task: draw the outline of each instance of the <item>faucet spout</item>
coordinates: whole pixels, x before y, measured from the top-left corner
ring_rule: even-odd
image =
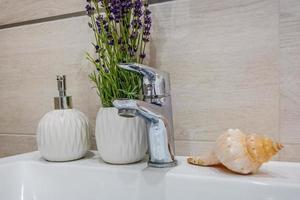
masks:
[[[148,136],[149,162],[149,166],[156,167],[168,167],[175,166],[176,162],[174,154],[174,150],[172,134],[172,122],[169,122],[168,118],[162,115],[161,114],[161,110],[159,106],[142,101],[128,99],[130,100],[114,100],[113,105],[119,110],[119,115],[127,117],[138,116],[144,118],[148,123]]]

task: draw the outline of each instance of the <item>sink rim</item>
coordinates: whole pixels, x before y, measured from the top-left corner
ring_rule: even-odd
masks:
[[[127,171],[131,171],[141,173],[145,170],[154,172],[155,173],[164,173],[168,176],[173,176],[191,178],[203,178],[213,180],[225,181],[244,182],[263,185],[272,185],[293,186],[300,187],[300,163],[294,162],[271,161],[263,165],[257,174],[247,175],[242,175],[231,172],[223,168],[217,167],[203,167],[191,165],[186,162],[186,156],[175,156],[178,162],[178,166],[170,168],[151,168],[147,166],[147,161],[146,157],[143,161],[137,163],[125,165],[112,165],[104,162],[100,157],[97,151],[89,151],[88,155],[83,159],[67,162],[49,162],[43,159],[38,151],[37,151],[2,158],[0,160],[0,171],[2,166],[13,164],[19,164],[26,165],[30,164],[37,165],[42,165],[52,167],[69,167],[104,170],[118,170],[118,172]]]

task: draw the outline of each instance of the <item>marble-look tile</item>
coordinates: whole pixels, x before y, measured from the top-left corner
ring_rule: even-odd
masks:
[[[1,157],[9,156],[17,154],[24,153],[37,150],[36,137],[33,135],[24,135],[6,134],[0,134],[0,157]]]
[[[296,0],[281,0],[280,3],[280,72],[280,136],[282,141],[287,143],[294,144],[300,144],[300,55],[300,2]],[[300,150],[298,153],[300,154]]]
[[[31,134],[35,132],[39,119],[47,112],[53,109],[53,97],[58,95],[56,79],[56,74],[67,74],[67,94],[73,96],[73,101],[74,107],[87,114],[89,118],[95,118],[95,113],[99,108],[99,98],[95,95],[90,98],[91,95],[95,93],[88,78],[88,74],[92,69],[85,57],[85,52],[91,50],[91,33],[87,25],[87,17],[80,17],[38,24],[31,25],[8,29],[0,30],[0,47],[5,50],[0,52],[0,90],[1,94],[0,99],[1,106],[0,113],[0,133],[24,133]],[[93,116],[89,116],[90,110]],[[92,120],[91,124],[94,124]]]
[[[80,0],[51,0],[52,1],[44,0],[25,0],[21,2],[14,0],[1,0],[0,7],[1,12],[0,13],[0,25],[15,23],[20,22],[48,17],[81,11],[84,11],[86,1]]]
[[[164,70],[170,72],[173,98],[173,105],[176,139],[182,140],[201,141],[214,140],[220,133],[229,128],[239,128],[247,132],[255,132],[278,138],[279,88],[278,65],[279,61],[278,22],[278,2],[273,0],[261,1],[213,1],[203,0],[199,1],[189,0],[182,0],[152,6],[153,16],[153,29],[152,40],[150,44],[150,64]]]
[[[46,0],[23,0],[21,4],[18,0],[1,0],[0,5],[0,27],[3,25],[10,25],[12,24],[16,25],[16,23],[28,24],[28,22],[32,23],[33,21],[43,19],[41,22],[45,20],[52,20],[57,16],[59,17],[55,19],[70,17],[75,16],[79,16],[84,15],[86,3],[86,0],[50,0],[52,1]],[[151,4],[164,2],[172,0],[147,0]]]
[[[186,141],[178,140],[180,141],[175,141],[175,149],[176,155],[180,156],[195,155],[202,155],[212,150],[214,144],[213,142],[201,141]]]

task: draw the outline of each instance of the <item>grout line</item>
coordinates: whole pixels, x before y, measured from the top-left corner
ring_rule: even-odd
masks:
[[[83,11],[77,11],[79,12],[67,13],[69,14],[64,14],[53,16],[36,19],[25,21],[24,21],[13,23],[8,24],[0,25],[0,30],[5,29],[22,26],[28,25],[41,23],[46,22],[54,21],[64,19],[75,17],[85,16],[87,12]],[[149,0],[149,3],[152,4],[157,4],[170,1],[174,1],[172,0]]]
[[[34,24],[46,22],[58,20],[69,18],[83,16],[85,15],[85,11],[81,11],[77,12],[71,13],[59,15],[48,17],[37,19],[31,20],[20,22],[12,23],[10,24],[0,25],[0,30],[9,28],[21,26]]]
[[[0,137],[3,136],[9,136],[13,137],[20,136],[36,136],[36,134],[34,133],[0,133]]]
[[[32,136],[36,137],[36,133],[0,133],[0,138],[1,136],[5,136],[14,137],[23,136],[27,137],[28,136]],[[95,135],[91,135],[91,138],[94,139],[95,139]]]

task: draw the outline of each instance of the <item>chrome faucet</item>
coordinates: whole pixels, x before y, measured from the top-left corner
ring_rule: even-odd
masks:
[[[118,66],[121,68],[138,73],[143,75],[143,101],[129,99],[125,100],[114,100],[113,104],[118,110],[118,115],[125,117],[132,117],[139,116],[145,119],[148,125],[148,142],[149,160],[148,165],[152,167],[170,167],[174,166],[178,163],[175,159],[174,136],[173,130],[172,109],[170,90],[169,74],[141,64],[131,63],[127,64],[119,64]]]

